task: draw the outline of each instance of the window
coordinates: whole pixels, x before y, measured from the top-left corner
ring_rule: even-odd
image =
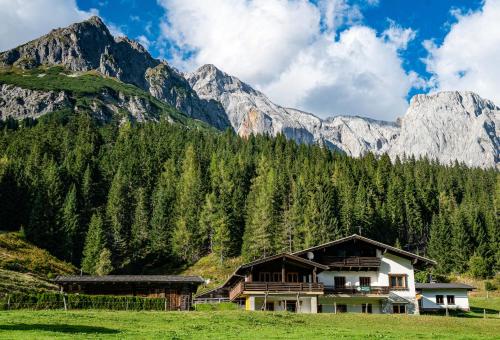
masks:
[[[289,312],[296,312],[296,309],[297,305],[296,301],[286,301],[286,310]]]
[[[336,307],[336,312],[339,313],[346,313],[347,311],[347,305],[345,304],[337,304]]]
[[[391,289],[406,289],[407,285],[406,284],[406,275],[402,274],[389,274],[389,284]]]
[[[346,282],[345,277],[339,276],[335,276],[334,279],[334,284],[335,288],[344,288]]]
[[[405,314],[406,312],[406,306],[403,304],[393,304],[393,313],[396,314]]]
[[[450,305],[455,305],[455,299],[454,295],[447,295],[447,304]]]
[[[274,311],[274,302],[266,302],[265,310],[268,311]]]
[[[262,282],[270,282],[271,280],[271,273],[269,272],[260,272],[259,275],[259,281]]]
[[[364,303],[362,305],[362,313],[372,313],[372,304]]]
[[[371,278],[369,277],[360,277],[360,286],[363,287],[370,287],[371,283]]]
[[[281,272],[274,272],[273,275],[273,282],[281,282],[282,280],[282,276]]]
[[[436,304],[444,304],[444,296],[442,295],[436,295]]]
[[[291,273],[287,273],[287,282],[298,282],[298,273],[294,272],[289,272]]]

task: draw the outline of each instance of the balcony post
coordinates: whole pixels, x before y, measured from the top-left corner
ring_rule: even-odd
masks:
[[[317,283],[317,269],[318,268],[314,267],[313,272],[313,283]]]
[[[282,278],[282,283],[285,283],[286,282],[285,277],[285,262],[283,259],[281,272]]]

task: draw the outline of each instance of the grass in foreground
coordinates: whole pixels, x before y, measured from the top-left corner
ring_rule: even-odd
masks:
[[[360,339],[372,338],[395,339],[497,339],[500,332],[500,319],[465,318],[426,316],[373,315],[351,314],[325,314],[311,315],[283,313],[233,311],[219,312],[122,312],[100,311],[25,311],[0,312],[0,339],[24,339],[81,338],[162,339],[325,339],[329,338]]]

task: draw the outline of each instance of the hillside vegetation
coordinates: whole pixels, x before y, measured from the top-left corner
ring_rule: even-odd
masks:
[[[78,72],[72,72],[67,70],[60,66],[43,66],[27,70],[14,67],[5,68],[0,68],[0,84],[8,84],[17,86],[26,89],[44,91],[65,91],[73,102],[70,109],[77,108],[82,112],[92,112],[96,103],[104,107],[110,103],[104,101],[112,99],[109,94],[140,98],[150,105],[149,112],[146,113],[147,118],[156,120],[168,117],[174,121],[187,125],[208,127],[207,124],[188,118],[187,116],[168,104],[155,98],[143,90],[133,85],[124,83],[114,78],[104,76],[96,71]]]
[[[0,269],[4,269],[2,276],[3,277],[9,273],[6,271],[13,271],[21,273],[28,273],[42,279],[49,279],[59,275],[75,274],[76,268],[71,264],[60,260],[51,255],[48,251],[41,249],[26,241],[19,233],[13,232],[7,232],[5,233],[0,233]]]
[[[4,232],[0,234],[0,294],[6,293],[10,294],[20,292],[30,293],[56,290],[58,287],[48,280],[58,275],[66,275],[75,273],[76,269],[73,265],[59,260],[51,255],[48,251],[39,248],[26,241],[19,233],[13,232]]]
[[[222,285],[236,269],[239,266],[244,263],[243,259],[241,257],[231,258],[221,263],[220,259],[214,254],[210,254],[204,257],[203,257],[191,266],[181,272],[182,275],[196,275],[200,276],[206,280],[208,280],[208,283],[199,287],[198,292],[207,291],[211,289],[216,288]]]

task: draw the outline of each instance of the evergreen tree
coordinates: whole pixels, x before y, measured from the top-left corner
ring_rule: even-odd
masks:
[[[224,206],[218,202],[214,193],[211,193],[206,195],[206,200],[200,216],[200,227],[209,238],[209,251],[213,252],[219,258],[221,263],[229,256],[231,248],[231,238],[229,222],[229,218],[226,213]]]
[[[200,203],[199,201],[203,194],[201,178],[201,169],[193,145],[189,145],[186,149],[182,165],[182,173],[179,181],[178,194],[178,198],[176,202],[176,214],[175,229],[173,235],[173,252],[181,259],[188,262],[194,262],[202,255],[206,240],[206,236],[201,233],[199,226]]]
[[[80,239],[78,238],[80,231],[80,225],[77,202],[76,186],[73,184],[67,194],[63,205],[62,216],[63,234],[65,238],[64,247],[66,254],[65,259],[69,261],[78,262],[81,250],[80,245]]]
[[[104,248],[100,253],[95,269],[95,274],[100,276],[109,274],[113,271],[113,267],[111,257],[111,252],[106,248]]]
[[[242,254],[247,259],[252,259],[273,254],[273,229],[276,223],[275,188],[276,175],[274,170],[267,159],[262,157],[259,162],[257,170],[257,176],[254,178],[249,195],[246,217],[246,227],[243,239],[243,245]]]
[[[135,210],[132,227],[131,228],[131,240],[130,244],[132,252],[132,257],[135,262],[144,260],[150,252],[149,243],[149,212],[145,189],[141,187],[136,190],[135,196],[136,200],[135,205]]]
[[[164,163],[164,169],[159,178],[155,190],[153,194],[150,239],[151,247],[151,251],[159,259],[165,258],[171,254],[170,248],[172,248],[171,241],[173,229],[174,208],[176,197],[176,186],[177,178],[174,161],[171,159]]]
[[[111,246],[113,257],[113,262],[115,262],[117,267],[124,266],[129,262],[129,258],[127,258],[127,252],[130,229],[130,221],[128,200],[128,185],[120,167],[114,176],[108,195],[106,210],[107,219],[110,226],[111,242],[110,246]]]
[[[96,274],[96,267],[99,260],[100,255],[104,248],[106,243],[105,240],[105,234],[103,228],[103,223],[102,219],[98,213],[92,215],[92,216],[85,240],[85,245],[83,253],[82,268],[83,271],[90,274]]]

